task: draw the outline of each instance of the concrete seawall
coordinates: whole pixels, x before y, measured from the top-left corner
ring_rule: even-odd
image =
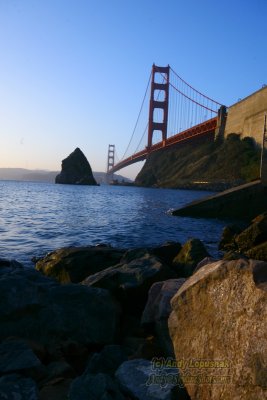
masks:
[[[179,209],[173,211],[171,215],[180,216],[184,216],[220,218],[234,218],[248,220],[252,219],[257,215],[267,210],[267,188],[261,185],[260,180],[254,182],[248,183],[205,198],[204,199],[195,201]]]

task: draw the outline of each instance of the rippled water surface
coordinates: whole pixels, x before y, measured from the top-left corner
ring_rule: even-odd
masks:
[[[214,219],[197,219],[171,216],[167,210],[179,207],[198,198],[208,195],[208,192],[180,190],[156,189],[113,186],[83,186],[59,185],[44,183],[8,181],[0,181],[0,257],[17,259],[27,265],[33,265],[30,260],[34,256],[40,256],[51,250],[68,245],[89,245],[101,243],[106,243],[122,248],[158,245],[168,240],[184,242],[191,237],[201,238],[214,255],[225,222]]]

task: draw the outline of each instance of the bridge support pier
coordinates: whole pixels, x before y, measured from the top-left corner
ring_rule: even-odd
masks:
[[[169,103],[169,81],[170,69],[169,65],[166,67],[160,67],[153,64],[152,69],[151,87],[150,104],[149,113],[148,136],[148,143],[147,148],[150,149],[152,145],[153,134],[156,130],[162,132],[162,136],[163,148],[167,138],[168,107]],[[154,111],[157,109],[163,109],[163,117],[162,121],[158,122],[154,122]],[[155,76],[157,72],[163,75],[165,83],[159,83],[155,81]],[[163,101],[157,100],[156,91],[164,91],[164,97]]]
[[[215,130],[215,141],[219,141],[223,140],[224,136],[225,129],[227,117],[227,110],[226,106],[222,105],[219,109],[218,111],[217,122],[217,126]]]

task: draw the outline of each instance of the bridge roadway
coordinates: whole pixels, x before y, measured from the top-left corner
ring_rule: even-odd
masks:
[[[217,117],[208,120],[170,137],[165,140],[165,142],[161,141],[153,145],[149,148],[146,148],[138,152],[114,165],[109,171],[109,174],[115,173],[117,171],[134,163],[145,160],[149,154],[175,145],[187,141],[191,140],[198,137],[214,133],[217,126]]]

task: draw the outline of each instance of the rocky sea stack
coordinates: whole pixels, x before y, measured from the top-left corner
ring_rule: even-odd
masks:
[[[55,179],[55,183],[65,184],[88,185],[97,185],[97,184],[93,176],[91,167],[88,161],[82,151],[77,147],[69,156],[62,161],[62,168],[61,173],[57,175]]]

